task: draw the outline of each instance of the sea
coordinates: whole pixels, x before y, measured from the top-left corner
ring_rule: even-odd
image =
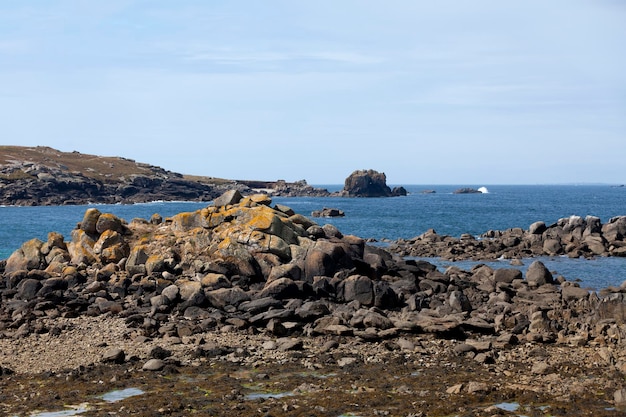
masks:
[[[415,237],[432,228],[439,234],[458,237],[465,232],[477,236],[491,230],[503,230],[516,227],[527,229],[534,221],[544,221],[548,226],[559,219],[575,215],[584,217],[588,215],[599,217],[603,223],[616,216],[626,215],[626,187],[618,185],[454,185],[403,185],[408,192],[408,196],[387,198],[300,197],[274,197],[273,202],[291,207],[295,212],[308,216],[314,211],[325,207],[343,210],[346,216],[338,218],[313,218],[319,224],[332,223],[344,234],[350,234],[373,240],[382,247],[390,240]],[[19,207],[13,206],[0,206],[0,259],[6,259],[27,240],[37,238],[46,241],[48,232],[54,231],[63,234],[69,240],[70,232],[81,220],[86,209],[94,206],[102,212],[109,212],[129,221],[135,218],[149,219],[156,212],[165,218],[181,212],[194,211],[210,204],[195,202],[152,202],[138,204]],[[617,286],[626,280],[626,258],[609,257],[590,259],[572,259],[565,257],[540,257],[541,261],[556,275],[561,275],[572,281],[578,281],[582,287],[597,290],[610,286]],[[429,260],[443,270],[452,264],[464,269],[471,269],[477,262],[465,261],[451,262],[429,257]],[[484,192],[473,194],[454,194],[455,190],[467,187],[480,189]],[[509,259],[483,263],[498,268],[511,267]],[[340,190],[343,185],[314,185],[333,191]],[[524,265],[518,267],[524,271],[533,260],[524,260]]]

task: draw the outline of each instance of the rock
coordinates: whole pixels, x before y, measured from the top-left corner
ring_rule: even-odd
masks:
[[[467,384],[466,390],[468,394],[484,393],[489,392],[490,388],[488,384],[482,382],[472,381],[468,383]]]
[[[375,311],[368,311],[362,321],[363,325],[367,328],[373,328],[385,330],[394,327],[393,322],[387,317],[382,314]]]
[[[457,355],[464,355],[471,352],[472,353],[476,352],[476,348],[473,345],[465,343],[463,343],[456,345],[453,349],[454,353]]]
[[[534,364],[533,364],[531,369],[531,373],[539,375],[544,375],[548,374],[550,370],[550,366],[545,362],[538,362]]]
[[[459,291],[452,291],[449,296],[448,301],[449,304],[452,309],[457,312],[462,312],[471,311],[472,307],[470,302],[468,298],[463,292]]]
[[[615,391],[613,396],[614,400],[615,407],[621,410],[626,409],[626,388],[622,388]]]
[[[452,193],[457,194],[479,194],[482,192],[478,190],[473,188],[461,188],[456,190]]]
[[[528,230],[530,234],[535,235],[541,235],[547,228],[545,222],[541,221],[536,221],[538,222],[535,222],[530,225]]]
[[[119,348],[112,348],[104,352],[102,359],[102,362],[107,363],[115,363],[120,364],[124,362],[125,358],[125,354],[123,350]]]
[[[85,213],[83,219],[80,224],[80,229],[87,233],[92,235],[97,233],[96,225],[101,213],[98,209],[94,208],[88,208]]]
[[[391,192],[392,196],[405,196],[408,194],[406,189],[404,187],[400,186],[396,187],[394,187]]]
[[[24,300],[32,300],[37,296],[37,292],[43,287],[40,281],[35,279],[30,278],[21,281],[17,288],[16,298]]]
[[[308,321],[312,321],[320,317],[326,316],[331,312],[325,303],[321,301],[306,301],[303,305],[296,309],[295,313],[301,320]]]
[[[589,296],[589,290],[583,289],[576,285],[566,285],[562,286],[561,293],[562,297],[567,301],[572,300],[578,300]]]
[[[526,273],[526,280],[530,285],[535,286],[540,286],[546,284],[553,284],[553,277],[551,273],[545,266],[541,261],[535,261],[530,264]]]
[[[239,287],[234,287],[232,288],[223,288],[205,292],[206,298],[211,305],[216,308],[223,309],[227,306],[238,306],[242,303],[250,300],[250,295],[245,292],[244,290]]]
[[[6,263],[5,269],[5,273],[11,273],[20,270],[42,269],[43,263],[43,257],[40,251],[44,243],[40,240],[35,238],[23,243],[20,248],[11,254]]]
[[[357,362],[357,358],[353,357],[341,357],[337,362],[338,366],[343,368],[349,365],[355,364]]]
[[[300,290],[294,281],[288,278],[280,278],[266,284],[262,291],[258,295],[259,298],[272,297],[270,298],[281,299],[296,298],[300,296],[301,293]]]
[[[495,282],[510,283],[517,279],[522,279],[523,277],[522,273],[519,269],[511,268],[502,268],[494,270],[493,278]]]
[[[155,346],[150,350],[149,355],[150,358],[155,359],[163,360],[171,356],[172,352],[171,351],[160,346]]]
[[[453,386],[449,387],[446,391],[447,394],[456,395],[461,394],[465,386],[463,383],[460,383]]]
[[[214,200],[213,203],[215,207],[220,207],[237,204],[243,197],[238,190],[229,190]]]
[[[343,190],[344,194],[351,197],[389,197],[393,195],[391,190],[386,183],[386,175],[373,170],[358,170],[353,172],[350,176],[346,178]]]
[[[405,338],[401,337],[396,340],[396,342],[401,350],[412,352],[415,351],[416,345],[411,341]]]
[[[165,366],[165,362],[163,360],[159,359],[149,359],[141,368],[145,371],[158,371],[162,370]]]
[[[110,213],[104,213],[98,216],[95,228],[96,233],[101,234],[108,230],[116,232],[120,234],[125,234],[125,228],[123,223],[121,219],[114,215]]]
[[[372,305],[374,302],[374,298],[373,283],[369,277],[358,275],[353,275],[342,282],[343,286],[343,294],[346,302],[357,301],[364,305]]]
[[[303,349],[304,345],[303,341],[299,339],[291,338],[284,338],[278,340],[278,350],[283,352],[290,351],[298,351]]]
[[[322,210],[318,210],[314,211],[311,213],[312,217],[344,217],[345,215],[344,211],[339,209],[333,208],[328,208],[324,207]]]

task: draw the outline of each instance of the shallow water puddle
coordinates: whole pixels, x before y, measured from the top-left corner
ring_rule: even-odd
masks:
[[[143,390],[136,388],[127,388],[127,389],[111,391],[99,397],[103,400],[110,403],[119,401],[135,396],[144,394]]]
[[[495,404],[495,407],[502,410],[510,412],[514,412],[518,410],[520,408],[520,404],[519,403],[511,402],[502,402],[504,403]]]
[[[74,416],[80,414],[89,410],[86,403],[81,405],[67,410],[52,412],[45,412],[41,413],[31,414],[30,417],[59,417]]]
[[[247,400],[268,399],[271,398],[282,398],[295,395],[294,394],[294,393],[290,391],[286,392],[276,393],[259,393],[259,392],[247,394],[244,398]]]
[[[125,389],[111,391],[97,397],[98,398],[108,403],[113,403],[135,396],[144,394],[143,390],[136,388],[129,388]],[[60,411],[50,412],[46,412],[31,414],[30,417],[63,417],[79,415],[90,410],[91,408],[88,403],[84,403],[78,406],[68,406],[68,409]]]

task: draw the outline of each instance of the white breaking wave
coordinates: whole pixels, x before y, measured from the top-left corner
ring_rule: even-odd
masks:
[[[488,189],[487,188],[483,186],[483,187],[478,188],[478,191],[482,193],[489,193]]]

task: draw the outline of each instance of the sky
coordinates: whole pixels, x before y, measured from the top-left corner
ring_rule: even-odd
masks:
[[[622,0],[532,0],[515,2],[496,0],[378,0],[264,0],[136,0],[3,0],[0,4],[0,145],[48,146],[64,151],[129,158],[180,173],[235,179],[306,181],[310,184],[340,184],[353,170],[372,169],[385,173],[389,184],[499,184],[626,183],[626,3]]]

